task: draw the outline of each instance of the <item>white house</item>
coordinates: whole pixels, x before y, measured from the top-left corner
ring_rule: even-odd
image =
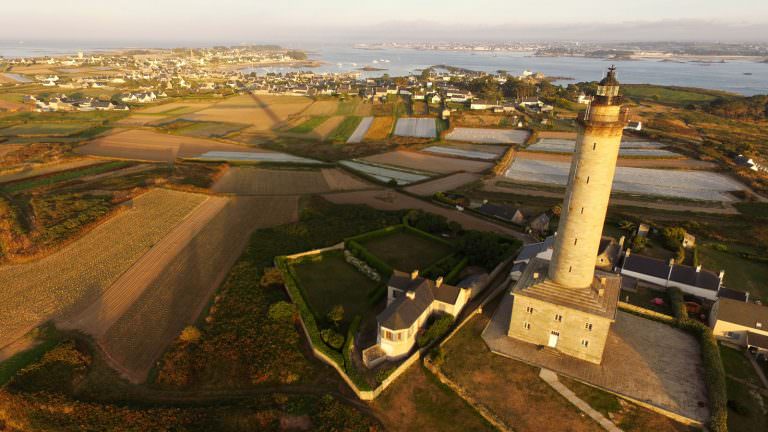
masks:
[[[416,337],[430,316],[437,313],[445,313],[456,317],[466,304],[470,297],[472,288],[461,288],[443,283],[442,276],[434,281],[419,276],[419,272],[415,271],[409,274],[404,272],[394,271],[388,282],[387,305],[386,309],[377,316],[378,328],[376,345],[366,350],[380,350],[382,355],[376,356],[369,361],[368,356],[364,355],[364,359],[369,367],[374,366],[384,360],[396,360],[409,354],[416,344]]]
[[[659,259],[633,254],[627,249],[620,270],[620,274],[663,287],[676,287],[685,293],[713,301],[717,300],[717,295],[722,285],[724,270],[718,274],[704,269],[700,266],[694,267],[676,264],[673,259],[668,262]]]
[[[768,352],[768,307],[749,302],[749,298],[747,295],[744,302],[728,298],[719,298],[714,304],[710,313],[709,324],[713,331],[713,335],[717,338],[737,345],[746,347],[754,351]]]

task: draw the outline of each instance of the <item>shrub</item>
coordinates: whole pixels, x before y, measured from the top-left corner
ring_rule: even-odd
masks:
[[[666,227],[662,232],[663,239],[666,247],[671,250],[678,250],[679,247],[681,247],[686,233],[685,229],[681,227]]]
[[[384,382],[392,373],[395,370],[391,368],[385,368],[383,367],[378,370],[377,371],[375,377],[377,383],[380,384]]]
[[[337,329],[340,322],[344,320],[345,311],[342,305],[336,305],[328,312],[327,316],[328,320],[332,322]]]
[[[716,243],[711,245],[711,247],[715,250],[721,252],[726,252],[729,250],[727,245],[718,243]]]
[[[635,236],[635,237],[632,242],[632,246],[635,251],[641,251],[646,248],[647,242],[647,237],[643,236]]]
[[[295,306],[291,303],[284,301],[279,301],[279,302],[272,304],[269,308],[268,312],[269,318],[275,321],[282,322],[288,322],[292,321],[296,310]]]
[[[345,340],[344,336],[343,336],[334,329],[329,328],[321,331],[321,337],[324,342],[329,346],[337,350],[341,349],[344,344]]]
[[[493,233],[474,231],[467,231],[459,240],[457,246],[458,250],[469,259],[469,264],[483,267],[488,270],[492,270],[502,261],[508,257],[516,250],[519,243],[516,241],[505,241],[505,239]]]
[[[194,326],[186,326],[182,331],[179,337],[179,341],[186,343],[195,343],[199,341],[201,337],[201,333],[199,329]]]
[[[280,286],[284,284],[282,273],[277,268],[273,267],[269,267],[264,270],[262,277],[260,279],[260,286],[263,288],[271,288]]]
[[[417,338],[417,342],[420,347],[426,347],[444,335],[450,328],[454,321],[454,317],[446,314],[439,317],[421,334]]]

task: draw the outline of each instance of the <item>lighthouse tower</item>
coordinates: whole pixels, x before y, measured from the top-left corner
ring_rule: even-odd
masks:
[[[622,110],[619,94],[619,84],[616,78],[615,68],[611,67],[606,76],[599,84],[596,96],[587,109],[579,118],[580,130],[577,138],[575,152],[570,169],[569,180],[555,242],[551,264],[549,268],[549,278],[565,288],[585,288],[593,282],[595,261],[601,238],[614,176],[623,130],[626,123],[626,111]]]
[[[531,259],[512,291],[513,299],[508,336],[594,363],[600,364],[611,325],[615,318],[621,281],[620,275],[595,270],[623,129],[626,123],[627,113],[622,107],[615,67],[610,67],[606,76],[599,84],[594,100],[578,118],[579,130],[559,225],[550,261],[544,257]]]

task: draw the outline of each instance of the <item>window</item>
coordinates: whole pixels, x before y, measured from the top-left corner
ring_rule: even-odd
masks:
[[[528,314],[532,314],[534,312],[534,308],[530,306],[528,306],[526,307],[526,311]]]
[[[572,266],[569,266],[569,271],[568,269],[569,273],[572,271]]]
[[[579,238],[575,238],[574,241],[574,245],[577,245],[578,239]]]
[[[589,341],[585,339],[582,339],[581,342],[581,346],[585,348],[588,348],[589,344]]]
[[[596,145],[597,145],[596,141],[593,145],[593,151],[596,150]]]
[[[524,329],[529,330],[530,330],[531,326],[532,325],[528,322],[526,320],[523,324]]]
[[[581,214],[585,213],[584,212],[584,207],[582,207],[581,210]]]
[[[592,323],[587,322],[585,325],[585,329],[589,331],[593,330],[592,329],[592,325],[593,327]]]
[[[590,178],[590,176],[587,176],[586,183],[587,184],[589,184]]]
[[[388,340],[394,340],[393,337],[392,333],[389,331],[385,330],[384,333],[384,338]]]
[[[562,322],[562,318],[563,318],[561,314],[555,314],[554,320],[558,322]]]

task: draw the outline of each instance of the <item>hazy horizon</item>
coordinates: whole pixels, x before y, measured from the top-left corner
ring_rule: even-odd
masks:
[[[404,0],[367,4],[349,0],[306,1],[292,0],[256,4],[245,0],[169,0],[161,1],[137,0],[114,7],[105,7],[103,2],[92,0],[72,0],[67,2],[40,0],[33,3],[16,2],[5,5],[0,21],[0,40],[58,40],[143,43],[157,41],[238,43],[242,42],[311,43],[390,41],[418,40],[423,41],[572,40],[595,41],[683,41],[768,42],[768,2],[755,0],[736,0],[731,2],[683,0],[675,2],[652,0],[629,3],[586,0],[580,2],[553,0],[541,8],[500,0],[479,0],[464,2],[426,0],[417,3]]]

